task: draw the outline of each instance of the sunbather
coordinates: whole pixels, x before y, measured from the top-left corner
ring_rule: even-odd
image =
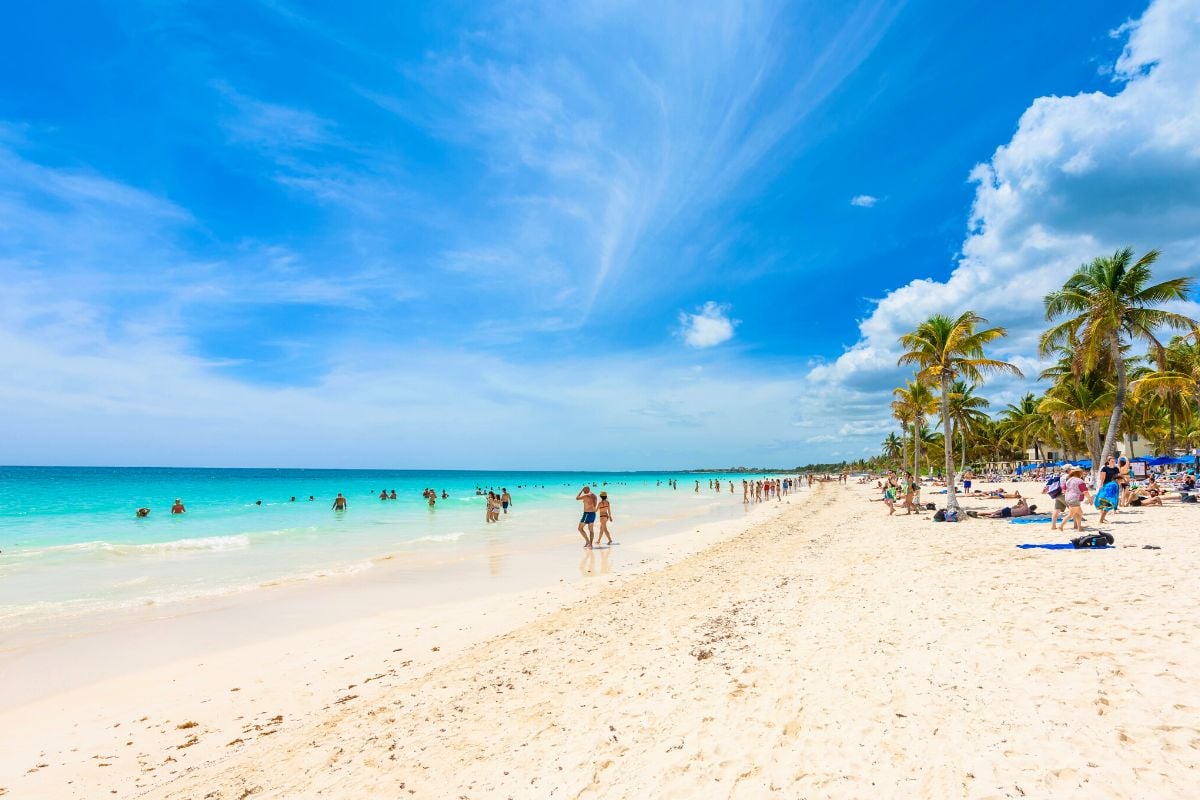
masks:
[[[1036,505],[1029,505],[1026,500],[1022,498],[1018,503],[1013,506],[1007,506],[996,511],[988,513],[968,512],[968,515],[975,518],[982,518],[999,519],[1004,518],[1029,516],[1036,513]]]

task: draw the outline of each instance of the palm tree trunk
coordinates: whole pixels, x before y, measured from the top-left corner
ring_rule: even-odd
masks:
[[[1167,451],[1166,455],[1170,456],[1174,456],[1175,450],[1175,413],[1174,403],[1170,397],[1168,400],[1169,432],[1167,447]]]
[[[901,439],[902,445],[902,464],[907,466],[908,448],[908,442],[907,433],[902,429],[902,435]]]
[[[914,475],[919,477],[920,473],[920,456],[921,448],[920,431],[921,421],[919,416],[914,423],[914,433],[913,437],[914,445],[914,458],[913,467]]]
[[[966,443],[965,426],[960,425],[959,429],[961,449],[960,462],[960,473],[965,472],[965,467],[966,451],[967,447]]]
[[[1126,398],[1127,384],[1127,378],[1124,360],[1120,351],[1120,343],[1118,337],[1114,334],[1111,338],[1109,343],[1117,374],[1117,385],[1113,409],[1110,416],[1102,452],[1098,461],[1093,463],[1093,470],[1094,476],[1098,483],[1099,468],[1107,461],[1108,456],[1114,455],[1119,438],[1119,430]]]
[[[946,509],[958,512],[960,508],[956,496],[953,465],[953,445],[952,438],[948,433],[944,437],[944,450],[946,475],[947,499]],[[941,413],[944,432],[949,432],[949,417],[950,375],[949,370],[943,370],[941,376]]]

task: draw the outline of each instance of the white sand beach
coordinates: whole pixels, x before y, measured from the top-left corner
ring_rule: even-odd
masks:
[[[0,726],[22,733],[5,745],[0,785],[12,797],[623,797],[1192,797],[1200,761],[1200,632],[1195,507],[1129,509],[1111,521],[1117,547],[1099,551],[1016,549],[1018,543],[1064,541],[1045,526],[986,520],[936,525],[928,515],[888,519],[866,487],[830,484],[749,524],[656,542],[665,558],[637,569],[564,583],[558,587],[374,618],[252,645],[107,681],[4,712]]]

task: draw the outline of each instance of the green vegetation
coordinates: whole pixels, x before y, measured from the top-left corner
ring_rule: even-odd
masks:
[[[1154,454],[1175,454],[1183,448],[1200,446],[1200,323],[1162,306],[1188,298],[1195,280],[1187,277],[1153,283],[1151,268],[1160,254],[1152,250],[1136,260],[1129,248],[1080,266],[1061,287],[1044,298],[1046,318],[1052,326],[1041,336],[1038,355],[1055,359],[1038,377],[1051,385],[1041,396],[1031,393],[990,417],[988,401],[977,392],[986,378],[998,374],[1022,375],[1015,365],[987,357],[986,348],[1007,334],[970,310],[955,317],[936,314],[899,339],[904,352],[898,363],[915,367],[913,378],[893,391],[892,414],[901,427],[884,440],[880,456],[862,463],[865,468],[908,467],[910,447],[917,465],[923,445],[941,445],[944,455],[944,474],[950,478],[947,507],[958,507],[953,487],[955,446],[960,470],[973,463],[1026,460],[1028,448],[1036,460],[1054,452],[1059,458],[1091,457],[1096,468],[1124,442],[1131,448],[1135,437],[1149,444]],[[925,419],[937,410],[940,436],[924,429]],[[1164,344],[1160,337],[1163,330],[1179,334]]]

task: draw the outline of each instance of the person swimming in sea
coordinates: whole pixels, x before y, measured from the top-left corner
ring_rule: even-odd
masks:
[[[137,508],[136,515],[139,518],[143,518],[148,517],[150,513],[150,509],[146,507]]]
[[[186,513],[186,509],[180,498],[176,498],[174,504],[171,509],[171,514],[181,514]]]

